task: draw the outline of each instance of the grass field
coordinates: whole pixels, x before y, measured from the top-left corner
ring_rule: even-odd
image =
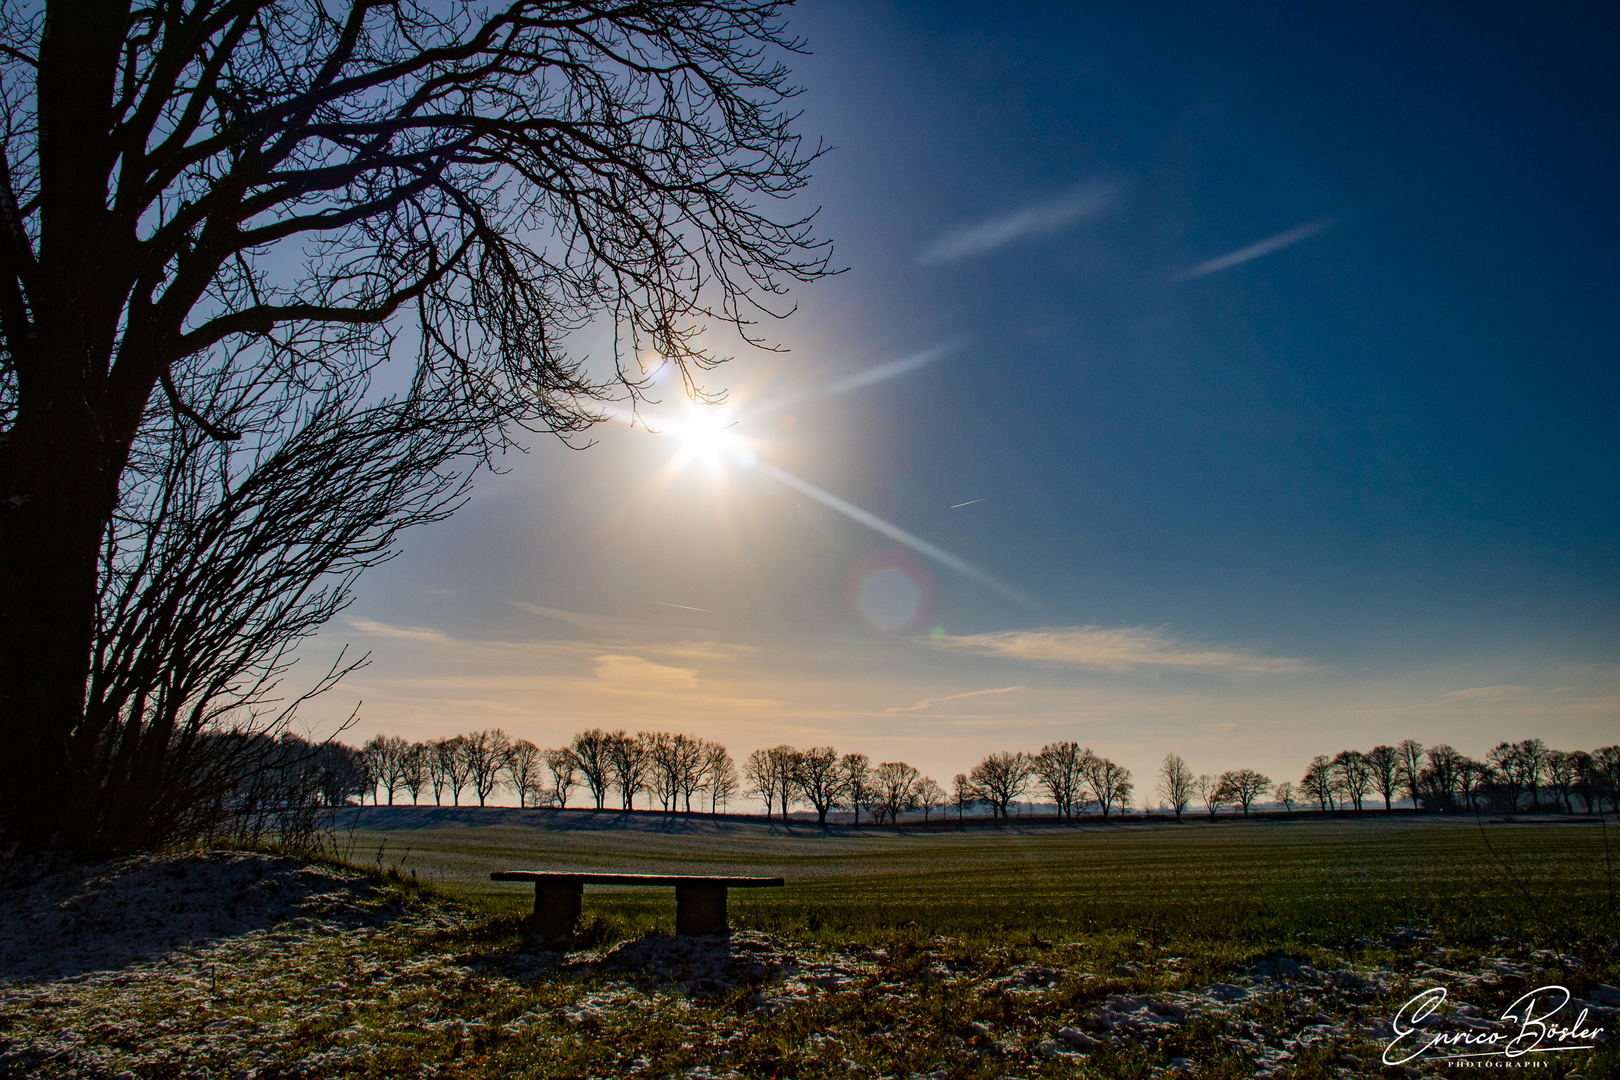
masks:
[[[1452,940],[1486,943],[1504,936],[1525,947],[1563,949],[1616,938],[1615,873],[1620,870],[1620,839],[1595,821],[1493,823],[1428,817],[1288,818],[1052,829],[903,832],[568,811],[378,808],[344,821],[337,842],[353,861],[400,867],[494,911],[516,913],[530,904],[526,887],[489,882],[489,872],[502,869],[581,869],[654,873],[757,874],[785,877],[788,888],[732,893],[733,923],[807,941],[881,943],[904,931],[997,943],[1031,936],[1069,938],[1112,931],[1169,942],[1272,946],[1308,939],[1339,946],[1401,926],[1433,928]],[[585,910],[625,937],[674,923],[671,891],[589,887]]]

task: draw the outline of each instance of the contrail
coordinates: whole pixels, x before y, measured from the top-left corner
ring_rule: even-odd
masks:
[[[685,605],[656,601],[651,602],[653,603],[662,606],[698,612],[710,613],[710,609],[704,609]]]
[[[936,562],[983,584],[1004,596],[1028,607],[1037,606],[1029,597],[991,575],[934,545],[882,519],[871,513],[761,459],[756,463],[756,468],[782,483]]]
[[[980,502],[987,501],[988,496],[981,498],[953,505],[948,508],[952,509],[966,507]]]
[[[1106,183],[1083,183],[1058,198],[1027,205],[1020,209],[973,226],[958,229],[942,238],[919,256],[918,265],[942,263],[989,252],[1015,242],[1056,232],[1098,214],[1112,202],[1115,192],[1114,186]]]
[[[1337,218],[1326,218],[1301,225],[1228,254],[1197,265],[1171,278],[1172,282],[1184,281],[1214,273],[1273,253],[1320,234],[1337,223]]]

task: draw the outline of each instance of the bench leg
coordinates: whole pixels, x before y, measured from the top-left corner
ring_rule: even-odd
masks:
[[[581,911],[583,883],[575,879],[535,880],[535,901],[533,913],[527,924],[527,933],[530,940],[545,940],[566,937],[572,933]]]
[[[676,891],[677,908],[676,919],[676,934],[684,936],[701,936],[724,933],[727,929],[727,888],[723,885],[703,883],[677,884]]]

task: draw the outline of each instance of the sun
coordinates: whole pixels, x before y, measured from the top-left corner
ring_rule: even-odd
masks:
[[[721,409],[694,406],[683,420],[669,425],[664,429],[677,443],[677,464],[699,463],[715,470],[729,463],[750,467],[758,459],[747,441],[735,432],[735,421]]]

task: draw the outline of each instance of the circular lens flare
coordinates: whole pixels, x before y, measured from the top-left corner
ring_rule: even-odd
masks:
[[[894,633],[923,624],[929,615],[935,587],[933,575],[904,547],[894,547],[870,553],[852,564],[845,600],[867,626],[880,633]]]

